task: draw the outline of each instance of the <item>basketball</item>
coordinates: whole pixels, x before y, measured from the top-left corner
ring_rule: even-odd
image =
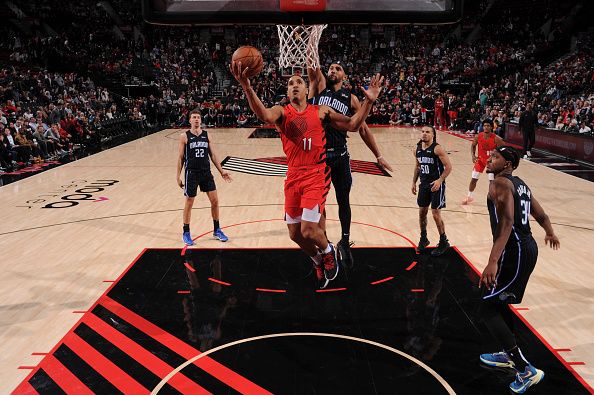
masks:
[[[247,76],[251,78],[255,76],[261,72],[263,67],[263,60],[262,55],[258,49],[252,46],[241,46],[233,53],[232,58],[233,62],[242,62],[242,69],[248,66]]]

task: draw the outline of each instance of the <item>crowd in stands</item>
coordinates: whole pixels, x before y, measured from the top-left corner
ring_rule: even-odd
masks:
[[[26,163],[68,154],[77,146],[100,143],[96,132],[107,120],[125,118],[143,127],[187,126],[189,110],[197,107],[202,109],[204,123],[209,126],[230,127],[257,125],[258,121],[249,110],[244,96],[227,69],[233,50],[240,45],[253,45],[261,50],[266,64],[262,73],[253,79],[254,88],[266,106],[286,103],[286,74],[295,71],[278,69],[278,37],[274,26],[239,26],[222,28],[205,36],[199,28],[151,26],[142,23],[138,1],[112,0],[108,2],[120,19],[116,22],[107,8],[92,0],[70,3],[57,0],[43,0],[34,2],[14,1],[12,11],[28,30],[5,24],[1,30],[8,38],[0,46],[8,59],[0,60],[0,94],[1,168],[11,168],[15,162]],[[358,95],[372,73],[379,72],[385,76],[386,89],[367,120],[369,124],[400,125],[434,124],[439,127],[471,133],[479,130],[484,118],[492,118],[502,134],[506,122],[517,122],[529,106],[535,110],[538,125],[570,132],[591,134],[593,128],[594,79],[593,38],[585,34],[571,51],[551,62],[540,61],[540,55],[549,53],[566,32],[554,25],[546,37],[540,28],[544,16],[532,18],[507,12],[481,21],[483,32],[476,39],[468,40],[453,26],[398,26],[389,28],[352,25],[330,25],[323,33],[319,48],[323,69],[336,60],[343,64],[348,77],[346,86]],[[129,95],[124,87],[139,86],[146,88],[141,94]]]

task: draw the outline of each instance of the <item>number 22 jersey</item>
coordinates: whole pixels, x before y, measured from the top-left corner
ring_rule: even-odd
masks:
[[[203,130],[200,135],[196,135],[188,131],[186,132],[187,142],[185,149],[185,165],[186,169],[204,172],[210,172],[209,142],[207,131]]]

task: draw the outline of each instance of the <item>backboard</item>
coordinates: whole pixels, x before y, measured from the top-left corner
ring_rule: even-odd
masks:
[[[440,24],[457,22],[462,16],[463,0],[142,0],[144,18],[149,23],[179,25],[238,25],[309,24],[372,24]]]

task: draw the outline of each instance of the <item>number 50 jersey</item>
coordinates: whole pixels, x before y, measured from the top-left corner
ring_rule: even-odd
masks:
[[[210,171],[209,142],[207,131],[203,130],[201,134],[197,136],[189,131],[186,132],[187,142],[185,149],[185,162],[184,162],[186,169],[193,170],[197,170],[202,172],[206,172]]]
[[[427,185],[436,180],[440,177],[444,170],[444,165],[435,153],[435,149],[438,144],[435,142],[425,149],[422,148],[422,142],[418,142],[416,150],[416,157],[419,164],[419,176],[421,185]]]

